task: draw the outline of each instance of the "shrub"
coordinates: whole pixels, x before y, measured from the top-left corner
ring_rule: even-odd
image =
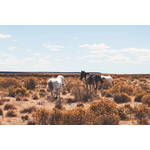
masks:
[[[63,118],[62,116],[63,120],[64,121],[62,121],[64,125],[81,125],[85,124],[85,110],[81,107],[75,107],[77,108],[70,110],[66,110],[63,114]]]
[[[137,102],[141,102],[142,97],[148,93],[144,91],[143,92],[136,94],[135,97],[134,101]]]
[[[9,96],[14,97],[17,95],[20,96],[29,96],[30,95],[26,88],[24,87],[19,88],[19,87],[15,89],[14,87],[10,86],[9,89]]]
[[[99,97],[98,96],[95,91],[95,89],[91,88],[91,89],[87,87],[84,83],[82,86],[81,82],[77,81],[74,85],[74,87],[73,87],[71,92],[72,94],[73,96],[74,94],[74,99],[77,101],[87,102],[89,99],[92,100],[95,98]]]
[[[0,110],[0,115],[3,115],[3,113],[1,109]]]
[[[112,88],[109,89],[110,93],[115,94],[120,94],[120,85],[119,84],[115,84]]]
[[[139,78],[139,81],[142,82],[146,83],[147,82],[145,78]]]
[[[110,93],[106,93],[106,97],[112,97],[114,96]]]
[[[26,114],[25,116],[21,116],[22,119],[24,120],[28,120],[28,116]]]
[[[122,86],[121,84],[120,91],[121,92],[123,92],[128,94],[129,95],[133,94],[134,90],[133,86],[132,85],[124,84]]]
[[[78,104],[77,102],[77,107],[84,107],[84,104],[80,102]]]
[[[8,90],[10,98],[11,97],[15,97],[15,91],[13,86],[10,86]]]
[[[28,78],[24,81],[24,85],[28,90],[32,89],[31,90],[35,89],[36,83],[35,78],[34,77],[30,77]]]
[[[27,125],[35,125],[35,122],[33,121],[29,121]]]
[[[33,113],[31,112],[36,111],[36,107],[32,106],[33,107],[23,109],[23,110],[19,112],[21,113]]]
[[[14,110],[8,110],[7,114],[6,112],[6,117],[16,117],[16,112],[15,114]]]
[[[13,109],[15,108],[13,104],[7,104],[4,106],[4,110]]]
[[[130,114],[130,110],[129,109],[124,107],[125,106],[119,106],[118,109],[119,115],[121,119],[122,120],[126,120],[127,119],[129,114]]]
[[[118,95],[114,95],[114,101],[118,103],[123,103],[132,101],[131,100],[131,99],[128,95],[127,93],[123,93],[122,91],[122,93]]]
[[[108,99],[102,99],[99,101],[91,103],[89,110],[88,108],[88,113],[85,115],[87,116],[86,120],[86,124],[100,124],[107,125],[118,124],[120,119],[119,115],[118,114],[118,110],[116,104],[112,101]]]
[[[11,100],[9,98],[5,98],[1,97],[0,100],[0,105],[4,105],[2,104]]]
[[[77,107],[74,109],[63,111],[59,109],[55,108],[51,111],[49,111],[44,108],[43,108],[36,110],[37,111],[33,113],[33,117],[36,124],[40,124],[40,125],[44,124],[57,125],[74,125],[93,124],[118,124],[120,119],[118,110],[115,103],[114,102],[109,100],[110,99],[104,99],[106,100],[101,99],[101,100],[97,102],[93,102],[90,107],[87,111],[82,107]]]
[[[141,100],[144,104],[148,104],[149,107],[150,105],[150,94],[146,94],[148,95],[143,95],[143,98],[142,96]]]
[[[21,101],[21,97],[20,96],[16,96],[16,101]]]
[[[38,95],[36,94],[38,93],[36,93],[32,95],[32,99],[35,100],[39,99]]]
[[[112,86],[109,80],[105,80],[104,78],[103,82],[104,81],[103,85],[100,85],[104,88],[102,89],[109,89],[111,86],[112,88]]]
[[[133,111],[134,111],[135,117],[139,120],[137,121],[141,124],[145,124],[144,123],[143,121],[147,118],[145,117],[148,117],[148,114],[149,110],[146,105],[142,105],[144,104],[140,105],[137,107],[135,107]]]
[[[0,81],[0,86],[1,88],[5,88],[5,89],[9,87],[9,86],[13,86],[16,87],[20,86],[19,80],[18,82],[15,78],[10,77],[12,78],[2,78]]]
[[[49,116],[49,111],[44,108],[40,108],[42,109],[37,109],[35,113],[34,112],[33,116],[35,120],[35,124],[36,123],[40,125],[44,125],[48,124]]]
[[[103,96],[109,97],[113,97],[113,96],[110,92],[109,90],[103,90],[101,94]]]
[[[149,84],[147,83],[139,83],[139,87],[140,86],[142,90],[150,90]]]

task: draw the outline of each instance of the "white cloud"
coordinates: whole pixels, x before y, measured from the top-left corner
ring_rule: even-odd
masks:
[[[27,50],[27,52],[30,52],[32,50]]]
[[[44,55],[40,53],[39,53],[35,53],[32,55]]]
[[[72,59],[70,57],[66,57],[66,59]]]
[[[53,48],[51,49],[56,48],[63,48],[65,47],[61,46],[56,45],[52,46],[48,44],[46,45],[47,44],[43,44],[43,47],[49,48]]]
[[[102,50],[90,51],[90,53],[111,53],[111,54],[115,53],[119,53],[119,51],[115,50],[108,50],[104,49]]]
[[[51,55],[45,55],[47,56],[43,59],[47,59],[51,57]]]
[[[37,59],[31,57],[29,58],[24,59],[27,61],[33,61]]]
[[[107,46],[103,43],[99,44],[94,44],[90,46],[89,44],[79,45],[79,47],[93,49],[106,49],[111,47]]]
[[[97,60],[88,60],[88,62],[93,63],[101,63],[103,61]]]
[[[6,35],[5,35],[1,33],[0,36],[0,38],[5,39],[11,37],[13,36],[8,34]]]
[[[73,63],[73,65],[79,65],[77,63]]]
[[[72,38],[76,40],[78,38],[76,37]]]
[[[13,42],[17,42],[17,40],[13,40]]]
[[[56,59],[56,61],[63,61],[60,59]]]
[[[17,48],[15,47],[9,46],[9,49],[7,50],[15,50]]]
[[[68,47],[70,49],[73,47]]]
[[[120,52],[127,52],[131,54],[135,54],[136,56],[141,55],[150,55],[150,49],[142,49],[144,48],[140,49],[137,49],[133,47],[134,48],[125,48],[119,51]]]
[[[81,58],[77,58],[79,59],[92,58],[100,58],[105,56],[105,54],[103,53],[95,55],[88,55],[82,56]]]
[[[53,48],[51,49],[49,50],[51,51],[59,51],[59,49]]]
[[[10,56],[7,54],[2,54],[2,56]]]
[[[150,56],[148,55],[146,56],[140,56],[136,58],[140,59],[137,61],[142,62],[148,62],[146,61],[150,62]]]
[[[121,61],[130,62],[131,61],[129,57],[126,57],[122,54],[117,54],[119,55],[112,56],[108,56],[109,59],[105,61],[107,62],[114,61],[119,61],[117,60]]]

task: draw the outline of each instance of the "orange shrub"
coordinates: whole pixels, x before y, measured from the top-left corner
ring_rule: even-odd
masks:
[[[84,109],[80,107],[76,107],[75,109],[70,110],[66,110],[63,114],[63,124],[66,125],[81,125],[85,124],[85,110]]]
[[[121,84],[120,91],[121,92],[123,92],[128,94],[129,95],[133,94],[134,90],[133,86],[132,85],[124,84],[122,86]]]
[[[87,115],[86,113],[87,118],[86,120],[86,124],[96,124],[109,125],[118,124],[120,119],[119,115],[118,114],[118,110],[116,105],[115,102],[112,101],[108,99],[101,99],[100,101],[92,102],[89,109],[88,110]]]
[[[146,94],[148,95],[143,95],[142,99],[141,100],[144,104],[148,104],[149,107],[150,105],[150,94]]]
[[[34,77],[30,77],[28,78],[24,81],[24,85],[28,90],[31,89],[31,90],[35,89],[36,83],[36,81]]]
[[[11,78],[1,78],[0,83],[0,88],[8,88],[9,86],[20,87],[21,85],[19,81],[14,78],[10,77]]]
[[[129,114],[130,114],[130,110],[129,109],[124,107],[125,106],[119,106],[118,109],[119,115],[121,119],[122,120],[126,120],[127,119]]]
[[[36,112],[33,113],[33,117],[36,123],[40,125],[44,125],[48,124],[49,116],[49,111],[44,108],[40,108],[42,109],[37,109]]]
[[[139,81],[142,82],[146,83],[147,82],[145,78],[139,78]]]
[[[148,93],[144,91],[143,92],[136,94],[135,97],[134,101],[137,102],[141,102],[142,97]]]
[[[114,95],[114,101],[118,103],[123,103],[132,101],[131,100],[131,99],[128,95],[127,93],[123,93],[122,91],[122,93],[118,95]]]
[[[146,105],[143,105],[143,104],[139,106],[134,108],[133,113],[134,111],[135,117],[139,120],[137,121],[141,124],[144,124],[144,120],[148,117],[149,110]]]

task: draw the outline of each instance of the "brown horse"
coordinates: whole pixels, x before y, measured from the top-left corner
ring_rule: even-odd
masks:
[[[97,84],[99,80],[103,85],[104,80],[103,82],[102,78],[98,75],[89,75],[89,73],[84,72],[86,71],[81,71],[81,75],[80,80],[82,80],[82,78],[86,78],[84,79],[88,81],[87,82],[89,85],[93,84],[93,86],[95,89],[96,91],[97,89]],[[95,82],[96,86],[95,88],[94,84]]]

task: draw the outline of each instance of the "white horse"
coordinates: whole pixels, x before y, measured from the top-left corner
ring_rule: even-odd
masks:
[[[59,92],[59,102],[60,100],[60,96],[61,86],[64,85],[64,77],[62,75],[58,75],[58,77],[57,78],[53,78],[49,79],[47,83],[48,83],[48,87],[50,88],[51,92],[50,101],[52,96],[53,98],[53,93],[55,89],[57,90],[58,88]],[[57,94],[58,96],[58,91]],[[57,96],[56,97],[57,99]]]
[[[106,80],[110,81],[111,85],[113,85],[113,80],[111,76],[110,75],[106,76],[102,75],[101,76],[102,79],[106,79]]]

